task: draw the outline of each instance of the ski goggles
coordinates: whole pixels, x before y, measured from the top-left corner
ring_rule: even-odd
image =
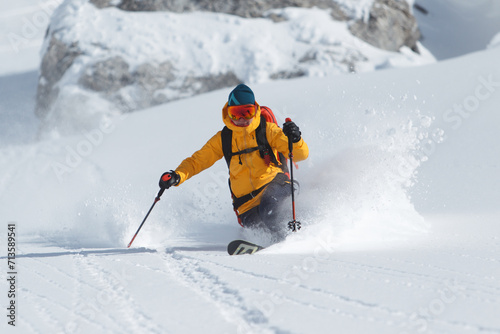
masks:
[[[257,110],[257,106],[253,104],[245,104],[247,105],[229,106],[228,109],[228,116],[233,120],[237,120],[241,118],[248,119],[246,120],[253,118],[255,115]]]

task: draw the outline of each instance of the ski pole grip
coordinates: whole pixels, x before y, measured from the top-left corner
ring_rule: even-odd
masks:
[[[167,173],[163,174],[160,180],[165,182],[171,179],[172,178],[171,174]],[[162,195],[164,192],[166,188],[161,187],[161,181],[160,183],[160,190],[157,195],[156,199],[159,200]]]

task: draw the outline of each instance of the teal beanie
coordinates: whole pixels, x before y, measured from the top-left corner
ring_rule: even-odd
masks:
[[[255,99],[253,91],[247,86],[243,84],[240,84],[234,88],[229,95],[228,100],[228,106],[244,105],[249,104],[255,104]]]

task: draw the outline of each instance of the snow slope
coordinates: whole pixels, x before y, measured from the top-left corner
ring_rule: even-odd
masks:
[[[2,117],[0,156],[0,263],[0,304],[4,314],[0,327],[2,333],[326,333],[500,333],[498,311],[500,304],[499,255],[500,142],[498,134],[500,95],[499,47],[426,66],[361,74],[274,82],[252,86],[260,103],[271,106],[282,123],[286,116],[298,122],[312,154],[295,173],[302,185],[297,200],[297,215],[305,228],[285,241],[253,256],[230,257],[224,252],[227,242],[239,236],[266,244],[265,236],[241,231],[232,214],[226,180],[227,170],[223,162],[163,195],[130,250],[125,248],[155,198],[158,177],[193,152],[221,127],[220,110],[230,90],[226,89],[116,118],[91,131],[70,137],[33,142],[31,118],[12,113]],[[28,104],[33,72],[0,77],[4,105]],[[9,222],[15,224],[17,245],[15,298],[8,297],[7,236]],[[8,324],[8,304],[16,301],[16,329]]]
[[[302,184],[297,211],[305,229],[285,241],[254,256],[230,257],[225,254],[226,243],[238,236],[265,243],[265,236],[240,231],[231,211],[226,185],[224,163],[218,162],[211,170],[164,194],[130,250],[124,249],[154,199],[159,174],[174,167],[222,126],[218,113],[227,96],[227,89],[118,118],[96,131],[69,138],[5,147],[1,151],[0,199],[4,224],[0,239],[5,243],[7,222],[16,222],[18,237],[17,325],[23,333],[67,332],[76,333],[98,332],[189,333],[202,331],[210,333],[438,333],[500,333],[497,315],[500,293],[498,258],[500,231],[497,222],[500,215],[493,199],[499,199],[499,142],[497,133],[500,71],[494,65],[500,54],[499,47],[457,59],[423,67],[317,79],[300,79],[253,86],[259,102],[272,106],[281,120],[290,115],[300,126],[313,154],[295,173]],[[2,271],[0,290],[7,291],[6,270]],[[447,111],[456,104],[463,104],[464,114]],[[419,187],[424,188],[409,197],[408,193]],[[193,114],[188,119],[179,110]],[[3,329],[13,330],[3,321]]]

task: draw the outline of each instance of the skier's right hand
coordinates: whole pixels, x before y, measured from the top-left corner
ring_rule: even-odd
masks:
[[[161,189],[168,189],[172,186],[176,186],[180,181],[180,176],[174,171],[171,171],[163,173],[159,181],[159,185]]]
[[[301,133],[298,126],[292,121],[290,120],[283,124],[283,133],[294,143],[296,143],[300,141],[301,137]]]

